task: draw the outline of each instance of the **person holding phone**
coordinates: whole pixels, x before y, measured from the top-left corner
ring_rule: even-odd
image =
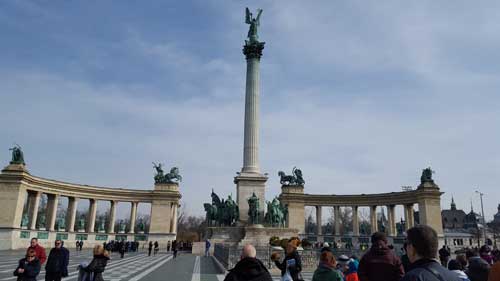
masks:
[[[289,274],[293,281],[299,281],[303,280],[301,276],[302,266],[300,255],[297,251],[299,240],[297,239],[293,239],[287,244],[286,251],[286,255],[283,261],[282,260],[281,264],[277,258],[273,259],[276,265],[281,271],[282,278],[288,274]]]

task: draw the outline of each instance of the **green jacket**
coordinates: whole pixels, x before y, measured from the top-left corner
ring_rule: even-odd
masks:
[[[313,275],[312,281],[342,281],[343,279],[339,272],[334,269],[320,264],[316,270],[315,271]]]

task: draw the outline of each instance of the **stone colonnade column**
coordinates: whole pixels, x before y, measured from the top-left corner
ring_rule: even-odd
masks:
[[[322,206],[318,205],[320,206],[316,206],[316,211],[317,229],[317,236],[322,235]]]
[[[116,208],[117,202],[115,201],[110,201],[111,205],[110,204],[110,209],[108,221],[108,227],[107,232],[110,233],[114,233],[114,229],[116,213]]]
[[[340,230],[340,206],[334,206],[334,227],[336,237],[341,235]]]
[[[373,233],[378,231],[378,227],[377,220],[376,210],[377,206],[370,206],[370,216],[371,232]]]
[[[409,204],[405,206],[405,218],[406,222],[405,224],[405,228],[408,229],[414,226],[414,215],[413,204]]]
[[[129,233],[135,233],[135,227],[137,211],[138,202],[131,202],[131,206],[130,221],[130,226]]]
[[[36,224],[40,200],[42,193],[38,191],[34,192],[29,194],[29,229],[34,230],[36,230]]]
[[[354,236],[359,236],[359,225],[358,210],[358,206],[353,206],[352,209],[353,233]]]
[[[55,229],[55,224],[57,215],[57,211],[59,196],[58,194],[48,194],[47,211],[47,217],[48,227],[47,227],[49,231],[54,231]]]
[[[95,232],[94,231],[95,221],[96,217],[97,205],[97,200],[93,199],[89,199],[90,202],[88,214],[87,218],[88,218],[87,230],[85,230],[89,233]]]
[[[75,226],[78,198],[72,197],[68,197],[68,205],[66,221],[66,231],[71,232],[75,231],[74,226]]]
[[[389,205],[387,206],[388,216],[388,235],[391,236],[396,236],[396,231],[395,212],[395,205]]]
[[[172,203],[172,215],[171,219],[172,221],[171,225],[172,225],[170,233],[176,233],[177,231],[177,212],[178,205],[176,203]]]

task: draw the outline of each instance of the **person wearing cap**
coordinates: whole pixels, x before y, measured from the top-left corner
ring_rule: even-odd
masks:
[[[377,232],[372,234],[371,239],[372,246],[368,251],[361,259],[358,270],[358,276],[361,281],[399,281],[404,275],[404,270],[400,260],[388,246],[386,234],[382,232]]]
[[[293,281],[297,281],[302,280],[301,276],[302,266],[301,259],[299,253],[297,252],[297,248],[301,240],[295,239],[291,239],[287,245],[286,250],[286,255],[283,261],[280,263],[277,256],[274,257],[274,261],[276,265],[281,271],[281,276],[284,276],[288,271]]]

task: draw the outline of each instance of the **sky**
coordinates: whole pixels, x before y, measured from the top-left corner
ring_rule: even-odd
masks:
[[[263,9],[258,37],[266,43],[261,62],[260,166],[269,176],[266,193],[267,200],[280,193],[278,170],[290,173],[294,166],[301,168],[306,182],[305,192],[316,194],[349,194],[400,191],[402,186],[417,186],[423,168],[433,167],[435,180],[443,192],[441,207],[448,208],[453,195],[458,208],[480,210],[478,190],[484,193],[484,207],[487,220],[492,218],[500,201],[500,129],[500,35],[500,2],[490,1],[478,3],[469,1],[250,1],[43,1],[0,1],[0,161],[6,165],[10,159],[8,148],[17,143],[22,146],[29,171],[33,175],[70,182],[101,186],[152,189],[154,170],[151,162],[161,162],[169,167],[178,166],[183,177],[181,185],[182,203],[188,214],[203,215],[203,202],[209,202],[212,188],[222,197],[236,193],[233,178],[242,165],[245,74],[246,68],[242,48],[248,29],[244,21],[244,8]]]

